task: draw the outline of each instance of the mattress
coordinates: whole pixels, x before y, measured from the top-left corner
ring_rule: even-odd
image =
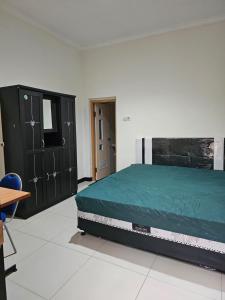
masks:
[[[151,165],[143,165],[135,164],[127,168],[93,184],[84,190],[77,194],[76,199],[80,217],[87,218],[98,219],[99,222],[103,222],[101,217],[105,217],[104,221],[119,226],[117,221],[121,221],[125,227],[132,225],[131,229],[139,231],[142,225],[147,234],[153,234],[155,230],[165,238],[169,235],[177,234],[177,240],[182,236],[186,237],[185,244],[190,237],[198,237],[200,242],[211,241],[215,241],[214,245],[218,246],[222,253],[225,249],[224,245],[225,241],[225,172],[202,169],[169,166]]]

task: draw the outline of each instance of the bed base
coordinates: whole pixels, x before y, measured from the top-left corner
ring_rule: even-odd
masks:
[[[87,233],[106,239],[139,249],[149,251],[161,255],[177,259],[183,261],[191,263],[205,268],[219,271],[225,273],[225,254],[221,254],[217,252],[209,251],[191,246],[186,245],[153,237],[144,235],[118,228],[88,220],[78,217],[78,228],[86,233]]]

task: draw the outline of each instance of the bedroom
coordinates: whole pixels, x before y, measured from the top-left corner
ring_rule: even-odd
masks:
[[[63,94],[76,95],[76,136],[77,168],[77,180],[91,180],[93,176],[93,157],[91,133],[90,100],[113,98],[116,102],[116,171],[122,170],[137,162],[142,163],[142,138],[145,138],[145,164],[151,163],[152,138],[173,139],[171,138],[210,139],[218,141],[219,149],[210,159],[219,170],[223,169],[223,144],[225,125],[224,117],[225,107],[225,2],[221,0],[209,1],[198,0],[166,1],[124,1],[63,1],[49,1],[8,0],[0,2],[0,58],[1,64],[0,87],[19,85],[38,89],[37,93],[52,94],[45,91],[54,91],[55,98]],[[208,270],[151,252],[139,250],[90,235],[76,236],[76,205],[73,196],[68,199],[43,210],[24,220],[16,217],[9,226],[18,253],[4,260],[7,268],[16,262],[18,271],[6,278],[8,299],[151,299],[182,299],[223,299],[225,295],[225,279],[222,265],[219,271]],[[5,235],[5,255],[12,251],[7,235]],[[78,185],[79,190],[91,182],[87,181]],[[23,202],[31,206],[32,200],[28,199]],[[7,168],[7,172],[16,171]],[[16,156],[18,151],[12,149]],[[224,234],[221,230],[216,233]],[[26,186],[23,181],[24,191]]]

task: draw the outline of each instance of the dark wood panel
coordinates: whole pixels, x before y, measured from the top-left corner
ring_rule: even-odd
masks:
[[[180,166],[198,168],[202,168],[213,169],[214,151],[214,138],[152,138],[152,164],[165,165]]]
[[[62,128],[63,146],[66,147],[74,147],[76,144],[76,136],[75,117],[75,100],[68,97],[62,97],[61,100],[61,108],[62,124]]]
[[[63,149],[58,147],[54,147],[56,148],[45,150],[44,157],[44,163],[45,185],[45,191],[48,203],[57,203],[57,199],[62,197],[62,185],[63,163]]]
[[[18,173],[21,177],[23,174],[23,167],[24,163],[23,156],[24,152],[23,145],[23,139],[21,138],[22,132],[21,133],[20,113],[19,106],[18,89],[15,87],[8,88],[1,88],[0,91],[1,110],[2,122],[2,126],[4,146],[5,169],[6,173],[13,172]],[[15,144],[16,146],[16,152],[15,149]]]
[[[33,150],[38,149],[44,146],[43,143],[43,126],[42,107],[41,103],[42,99],[42,93],[33,92],[25,90],[20,90],[20,102],[21,120],[22,124],[20,125],[24,127],[24,144],[25,148]]]
[[[69,95],[61,94],[19,85],[15,86],[0,88],[0,97],[2,110],[3,128],[4,139],[6,144],[5,148],[6,168],[7,172],[15,172],[19,174],[23,181],[23,188],[31,193],[31,199],[19,205],[17,215],[24,218],[30,217],[48,207],[59,202],[76,193],[77,189],[77,172],[76,149],[75,103],[75,97]],[[56,102],[56,115],[57,125],[52,132],[43,131],[43,96]],[[65,139],[61,139],[64,133]]]
[[[62,93],[57,92],[53,91],[45,90],[38,88],[27,86],[19,84],[15,85],[7,86],[5,86],[0,89],[5,89],[7,90],[12,88],[15,89],[20,89],[29,90],[33,92],[38,92],[43,93],[43,92],[47,94],[51,94],[55,96],[59,96],[62,97],[60,96],[70,97],[74,99],[75,97],[74,95]]]
[[[63,167],[62,186],[63,194],[65,197],[70,196],[77,193],[77,169],[76,152],[76,148],[64,148],[63,151],[64,152],[63,159]]]
[[[44,192],[44,182],[45,176],[44,178],[43,163],[43,151],[34,151],[25,154],[25,175],[23,179],[23,186],[25,190],[31,192],[31,197],[29,200],[19,204],[18,208],[17,215],[22,217],[25,213],[26,217],[32,215],[37,212],[46,207],[46,198]]]

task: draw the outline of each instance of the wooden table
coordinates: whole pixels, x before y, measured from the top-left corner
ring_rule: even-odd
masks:
[[[11,189],[5,188],[0,187],[0,210],[12,204],[30,197],[30,193]],[[16,265],[14,265],[7,270],[5,272],[4,265],[3,242],[3,225],[1,221],[0,222],[0,298],[1,300],[5,300],[7,299],[6,292],[5,278],[6,274],[10,274],[12,272],[16,271]]]
[[[5,207],[10,205],[11,204],[15,203],[15,202],[23,200],[29,197],[30,197],[30,193],[22,191],[15,190],[11,189],[5,188],[0,187],[0,210]]]
[[[3,246],[3,224],[0,220],[0,299],[4,299],[3,300],[7,299],[6,297],[6,293],[5,276],[4,263]]]

